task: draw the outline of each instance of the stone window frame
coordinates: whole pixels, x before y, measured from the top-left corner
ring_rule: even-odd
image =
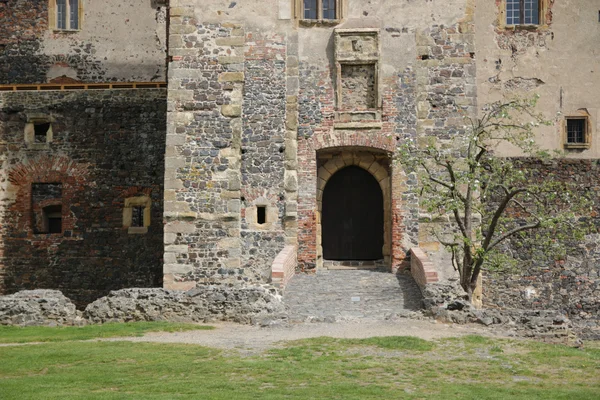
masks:
[[[507,24],[507,0],[497,0],[498,8],[498,17],[497,24],[500,29],[515,30],[542,30],[547,29],[551,21],[549,19],[549,11],[552,5],[552,0],[538,0],[539,4],[539,24]]]
[[[141,195],[142,196],[129,197],[125,199],[123,211],[123,227],[126,228],[129,234],[143,234],[147,233],[151,222],[151,200],[149,196]],[[133,218],[133,207],[144,207],[143,214],[143,226],[138,227],[136,226],[132,226]]]
[[[57,24],[58,24],[58,19],[57,12],[58,14],[57,0],[49,0],[48,7],[48,23],[49,29],[57,33],[61,33],[78,32],[82,30],[83,21],[84,13],[84,4],[83,0],[78,0],[78,4],[77,21],[78,25],[76,29],[71,29],[70,24],[70,20],[67,15],[66,22],[68,26],[67,28],[59,28]],[[69,12],[70,8],[69,0],[65,0],[66,4],[67,12]]]
[[[27,113],[27,120],[24,131],[24,141],[29,149],[38,150],[42,150],[49,149],[49,145],[53,140],[53,124],[55,121],[51,115],[40,113]],[[49,127],[46,133],[46,142],[36,142],[35,137],[35,124],[49,124]]]
[[[245,213],[245,217],[250,229],[253,230],[257,230],[261,231],[270,230],[277,228],[279,220],[279,211],[278,207],[273,205],[267,198],[261,196],[252,202],[251,205],[246,208]],[[264,223],[258,223],[258,207],[264,207],[265,211],[265,219]]]
[[[292,5],[294,12],[295,19],[303,26],[315,26],[319,25],[324,26],[331,26],[338,25],[342,20],[345,14],[345,11],[347,7],[347,0],[335,0],[336,12],[336,19],[322,19],[322,0],[317,0],[317,19],[308,19],[304,18],[304,0],[292,0]]]
[[[562,123],[562,127],[563,147],[566,149],[588,149],[591,147],[592,129],[592,125],[590,115],[585,109],[580,109],[578,111],[565,116]],[[585,125],[584,140],[583,142],[568,142],[568,120],[584,120]]]
[[[344,29],[336,28],[334,41],[335,53],[335,70],[336,74],[335,91],[335,117],[334,128],[339,129],[381,129],[381,125],[383,104],[381,83],[380,62],[381,45],[380,30],[377,28]],[[345,65],[373,65],[374,69],[375,79],[374,83],[376,102],[375,108],[364,110],[354,110],[343,107],[342,90],[342,67]],[[351,54],[341,53],[340,46],[343,39],[348,36],[370,36],[376,41],[377,45],[376,53],[370,54],[361,54],[357,55]]]

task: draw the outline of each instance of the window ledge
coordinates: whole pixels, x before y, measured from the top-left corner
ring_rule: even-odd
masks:
[[[128,227],[128,234],[146,234],[148,231],[148,227]]]
[[[334,129],[382,129],[382,122],[334,122]]]
[[[315,26],[335,26],[341,23],[341,19],[336,19],[332,20],[326,19],[327,20],[318,19],[320,20],[304,19],[300,19],[299,22],[300,25],[308,27]]]
[[[50,144],[48,143],[38,143],[40,142],[33,143],[29,143],[28,141],[27,145],[27,149],[30,150],[49,150],[50,148]]]
[[[590,144],[588,143],[565,143],[564,146],[565,149],[588,149],[590,148]]]
[[[530,31],[545,30],[549,27],[548,26],[544,24],[518,24],[514,25],[504,25],[504,29],[506,30],[519,31]]]
[[[59,33],[70,34],[77,33],[81,31],[80,29],[58,29],[57,28],[53,29],[54,34],[55,33]]]

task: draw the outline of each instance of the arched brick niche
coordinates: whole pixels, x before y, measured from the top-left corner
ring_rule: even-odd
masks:
[[[65,157],[59,157],[53,158],[44,156],[16,166],[9,171],[8,178],[10,183],[9,192],[14,192],[14,201],[8,205],[9,214],[13,216],[10,221],[5,221],[13,232],[21,232],[26,235],[27,239],[40,239],[35,242],[40,246],[49,246],[67,240],[80,240],[80,233],[76,229],[76,218],[71,209],[71,202],[76,191],[86,186],[88,177],[87,164],[78,164]],[[39,228],[39,215],[45,206],[60,206],[61,220],[60,235],[50,235]],[[47,199],[42,198],[38,201],[35,201],[37,187],[42,191],[50,192]]]
[[[322,230],[321,219],[323,207],[323,194],[329,179],[342,169],[351,166],[357,166],[369,172],[379,184],[383,195],[384,234],[382,251],[385,265],[392,267],[392,235],[394,219],[392,217],[392,181],[390,175],[390,154],[379,149],[360,147],[323,148],[317,152],[317,159],[316,216],[316,261],[317,267],[322,267],[323,263]]]

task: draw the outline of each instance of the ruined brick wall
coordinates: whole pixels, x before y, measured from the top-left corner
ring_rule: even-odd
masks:
[[[119,89],[94,91],[10,92],[0,94],[0,261],[0,292],[9,293],[24,289],[43,288],[58,289],[81,306],[115,289],[130,287],[153,287],[162,285],[163,231],[162,221],[166,111],[166,89],[135,90]],[[151,199],[150,223],[147,229],[138,229],[138,233],[130,233],[123,220],[125,199],[136,196],[147,196]],[[46,116],[51,120],[52,136],[50,143],[26,143],[24,131],[32,115],[38,118]],[[61,205],[62,233],[42,233],[39,220],[41,209],[48,205]]]
[[[600,331],[600,246],[598,233],[586,237],[583,244],[575,240],[565,244],[568,250],[566,260],[556,260],[546,254],[543,249],[515,239],[508,243],[506,251],[519,260],[518,269],[510,273],[500,274],[484,274],[484,304],[509,308],[530,309],[551,309],[565,312],[585,333],[598,336]],[[594,225],[600,229],[600,219],[597,211],[600,207],[600,165],[597,160],[569,160],[564,159],[549,163],[543,163],[533,160],[519,160],[530,174],[533,180],[553,179],[575,185],[577,191],[593,199],[594,205],[590,215],[583,217],[590,218]]]
[[[101,2],[81,1],[79,30],[56,30],[55,10],[49,7],[50,2],[42,0],[11,0],[0,2],[0,84],[45,83],[64,76],[73,80],[85,82],[129,81],[164,81],[166,61],[166,7],[157,5],[154,1],[132,0],[126,3],[110,0]]]

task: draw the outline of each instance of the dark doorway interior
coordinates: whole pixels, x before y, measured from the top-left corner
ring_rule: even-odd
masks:
[[[324,259],[331,260],[377,260],[383,258],[382,253],[384,229],[383,222],[383,195],[379,184],[371,174],[360,167],[351,166],[340,170],[334,174],[326,184],[323,195],[322,210],[322,242]]]

